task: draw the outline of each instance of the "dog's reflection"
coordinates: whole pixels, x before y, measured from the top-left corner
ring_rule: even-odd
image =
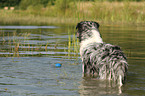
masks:
[[[110,94],[114,94],[118,95],[122,93],[121,89],[122,88],[115,85],[117,84],[113,84],[113,82],[105,80],[99,80],[94,78],[84,77],[82,81],[81,80],[81,85],[79,87],[80,91],[79,89],[80,96],[94,96],[103,95]]]

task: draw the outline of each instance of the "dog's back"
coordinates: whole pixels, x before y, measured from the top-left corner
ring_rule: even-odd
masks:
[[[126,57],[125,56],[120,48],[120,47],[109,44],[99,43],[94,43],[96,42],[88,44],[86,47],[84,47],[82,51],[83,51],[81,55],[82,56],[82,60],[84,64],[83,68],[84,70],[84,74],[86,75],[90,75],[98,77],[100,79],[107,79],[115,81],[120,83],[120,79],[119,81],[120,78],[124,84],[124,82],[126,77],[127,67]]]

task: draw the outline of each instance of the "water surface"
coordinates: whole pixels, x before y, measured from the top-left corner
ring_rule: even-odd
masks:
[[[72,50],[76,47],[71,48],[74,44],[74,37],[75,27],[71,26],[70,27],[66,26],[62,27],[56,26],[0,26],[0,87],[0,95],[5,96],[50,96],[48,95],[55,96],[57,95],[62,96],[97,96],[101,95],[106,96],[118,95],[129,96],[136,95],[136,96],[145,94],[145,65],[144,67],[145,61],[145,27],[125,26],[127,27],[121,26],[101,26],[100,29],[104,42],[113,44],[121,46],[121,47],[128,58],[129,70],[126,84],[120,89],[117,87],[113,86],[106,81],[101,81],[94,78],[82,78],[82,63],[80,58],[77,52]],[[61,63],[62,67],[58,68],[54,67],[56,63]],[[71,38],[71,41],[68,39]]]

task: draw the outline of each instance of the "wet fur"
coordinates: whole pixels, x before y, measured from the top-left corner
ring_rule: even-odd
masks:
[[[123,52],[122,51],[119,46],[108,44],[104,43],[99,32],[98,27],[99,29],[99,25],[97,22],[89,21],[83,21],[79,23],[78,24],[76,27],[78,29],[77,36],[79,38],[80,44],[80,54],[82,59],[83,65],[83,71],[84,75],[91,76],[89,75],[94,76],[100,79],[104,79],[113,80],[113,81],[118,83],[121,87],[124,82],[125,82],[128,68],[127,59]]]

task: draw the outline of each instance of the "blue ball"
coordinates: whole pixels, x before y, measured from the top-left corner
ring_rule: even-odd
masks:
[[[59,63],[55,64],[55,67],[61,67],[61,65],[62,64]]]

